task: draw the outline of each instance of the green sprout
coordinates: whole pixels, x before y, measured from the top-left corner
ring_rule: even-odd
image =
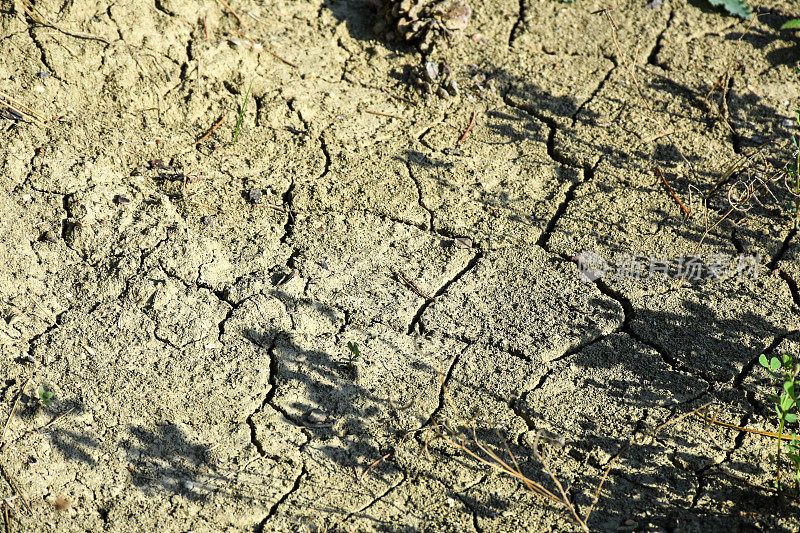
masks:
[[[345,364],[351,369],[355,367],[355,363],[359,362],[361,356],[360,351],[358,346],[356,342],[348,341],[347,346],[349,351],[348,356],[348,362]]]
[[[760,364],[767,369],[770,375],[782,382],[782,389],[777,393],[769,396],[774,404],[778,418],[778,426],[777,447],[775,456],[776,476],[776,488],[779,494],[781,490],[780,479],[780,457],[785,437],[786,424],[795,424],[798,420],[798,390],[800,386],[798,382],[798,373],[800,373],[800,361],[796,365],[791,354],[784,354],[780,357],[773,357],[769,359],[763,353],[759,359]],[[790,443],[786,445],[787,455],[794,467],[793,477],[797,490],[800,491],[800,443],[797,438],[796,431],[792,431]]]
[[[244,101],[240,109],[240,111],[236,126],[235,135],[234,133],[233,143],[235,144],[237,140],[240,129],[242,123],[244,111],[248,100],[252,85],[253,81],[251,80],[250,84],[246,93]]]
[[[52,400],[54,396],[54,393],[45,389],[44,386],[40,385],[37,391],[37,394],[40,402],[44,405],[48,407],[51,405]]]

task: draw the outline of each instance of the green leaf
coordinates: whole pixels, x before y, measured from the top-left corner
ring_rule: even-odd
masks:
[[[800,19],[794,19],[788,21],[782,25],[780,29],[800,29]]]
[[[788,396],[793,399],[797,399],[796,398],[794,387],[794,382],[790,381],[786,381],[783,386],[783,388]]]
[[[794,401],[791,397],[787,395],[782,395],[780,404],[781,408],[784,413],[787,411],[791,409],[795,402]]]
[[[785,415],[785,418],[786,422],[791,423],[797,422],[798,418],[798,415],[794,413],[789,413]]]
[[[770,368],[771,370],[776,371],[781,368],[782,364],[780,360],[776,357],[772,357],[770,361]]]
[[[759,362],[762,366],[766,368],[770,368],[769,361],[765,354],[761,354],[759,357]]]
[[[716,7],[723,7],[730,13],[741,18],[749,20],[752,16],[752,12],[749,6],[742,0],[708,0],[710,4]]]
[[[348,345],[349,350],[354,354],[355,358],[361,357],[360,356],[360,351],[358,346],[356,342],[349,341],[347,347]]]

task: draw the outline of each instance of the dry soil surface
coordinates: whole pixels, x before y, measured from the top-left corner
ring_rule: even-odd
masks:
[[[774,498],[773,440],[682,416],[711,401],[716,418],[749,429],[776,431],[775,415],[767,396],[775,386],[757,362],[760,354],[798,353],[800,258],[789,187],[771,171],[790,160],[794,109],[800,106],[797,36],[778,27],[800,10],[797,2],[764,0],[752,25],[696,2],[621,0],[612,11],[615,31],[596,0],[565,4],[550,0],[471,0],[471,22],[427,51],[375,34],[376,0],[203,0],[40,0],[27,16],[21,2],[0,2],[0,87],[3,103],[0,154],[0,393],[2,516],[9,531],[557,531],[579,529],[566,506],[539,496],[498,465],[498,460],[562,498],[585,518],[605,477],[587,526],[600,531],[798,531],[800,508],[791,498]],[[446,62],[460,89],[456,96],[422,98],[412,88],[411,68]],[[628,266],[671,263],[667,274],[629,275]],[[678,272],[681,257],[700,255],[705,274]],[[592,256],[602,276],[589,280],[580,270]],[[750,258],[742,272],[712,268]]]

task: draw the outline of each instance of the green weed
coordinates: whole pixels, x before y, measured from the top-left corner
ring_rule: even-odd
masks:
[[[800,140],[796,134],[792,134],[792,141],[795,149],[793,155],[794,160],[786,165],[783,170],[786,178],[786,182],[794,196],[794,199],[788,209],[794,218],[794,229],[798,229],[798,219],[800,212]],[[800,127],[800,110],[795,110],[798,127]]]
[[[235,144],[237,140],[243,118],[244,111],[248,100],[252,85],[253,81],[251,80],[250,84],[246,93],[244,101],[241,107],[236,126],[235,135],[234,133],[233,143]]]
[[[355,368],[355,363],[359,362],[361,357],[360,350],[356,342],[349,341],[347,344],[348,352],[348,360],[346,364],[347,367],[353,369]]]
[[[780,460],[786,428],[786,424],[797,424],[799,409],[797,399],[799,383],[798,382],[798,373],[800,373],[800,362],[796,363],[790,353],[768,359],[763,353],[759,359],[760,364],[767,369],[770,375],[782,382],[782,389],[776,394],[772,394],[770,398],[774,404],[778,418],[778,428],[777,445],[775,457],[776,479],[776,488],[779,494],[781,490],[780,473]],[[797,490],[800,491],[800,443],[797,439],[796,431],[791,431],[792,438],[786,446],[787,455],[793,466],[792,476]]]
[[[44,386],[40,385],[37,391],[38,398],[41,403],[42,404],[48,407],[51,405],[52,400],[55,394],[51,391],[46,390]]]

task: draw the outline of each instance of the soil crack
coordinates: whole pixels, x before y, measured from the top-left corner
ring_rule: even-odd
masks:
[[[449,287],[459,280],[468,272],[474,268],[483,256],[483,252],[478,251],[463,269],[457,273],[454,277],[443,284],[434,294],[431,300],[424,301],[415,314],[408,328],[407,334],[412,335],[416,330],[421,334],[425,333],[424,325],[421,320],[422,316],[427,308],[434,303],[436,299],[446,292]]]
[[[292,488],[286,493],[280,497],[270,509],[267,515],[256,528],[256,532],[263,533],[267,522],[276,515],[278,508],[293,494],[299,490],[303,477],[307,475],[308,473],[305,465],[303,465],[301,472],[294,481]]]

